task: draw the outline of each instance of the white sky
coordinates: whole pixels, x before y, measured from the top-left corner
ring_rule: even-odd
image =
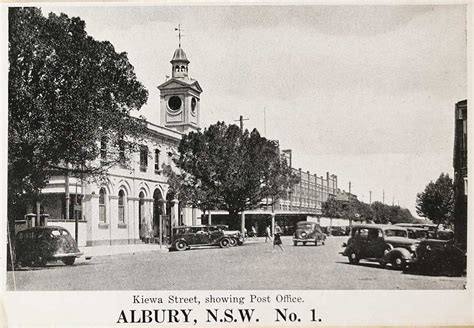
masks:
[[[466,9],[465,5],[451,6],[179,6],[60,7],[51,5],[42,7],[44,14],[54,11],[85,19],[87,32],[96,39],[111,41],[118,52],[126,51],[138,77],[150,92],[148,103],[140,111],[149,120],[159,124],[159,93],[156,88],[171,72],[170,60],[178,44],[175,28],[179,24],[184,28],[182,46],[190,60],[189,75],[198,80],[204,91],[201,97],[201,126],[205,127],[218,121],[232,123],[242,115],[250,120],[244,122],[246,128],[256,128],[269,138],[279,139],[282,149],[293,149],[293,166],[321,175],[328,171],[338,176],[340,189],[348,190],[349,181],[360,200],[368,202],[372,190],[372,201],[381,200],[385,189],[385,203],[393,203],[409,208],[415,216],[416,193],[422,191],[430,180],[436,180],[441,172],[452,173],[454,103],[467,98]],[[264,107],[266,114],[266,130],[264,124]]]

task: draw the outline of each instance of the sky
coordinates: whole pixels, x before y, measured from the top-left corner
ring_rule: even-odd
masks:
[[[198,80],[204,91],[201,95],[201,127],[206,127],[219,121],[236,124],[240,114],[245,118],[244,127],[250,129],[256,128],[267,138],[279,140],[282,149],[292,149],[293,167],[321,175],[328,173],[338,175],[338,188],[348,191],[350,181],[354,193],[364,202],[382,201],[408,208],[415,215],[416,195],[444,171],[453,177],[454,104],[467,97],[466,5],[354,6],[280,5],[276,6],[232,5],[101,6],[55,6],[41,6],[44,14],[65,12],[69,17],[78,16],[85,21],[88,34],[98,40],[109,40],[118,52],[127,52],[138,78],[150,92],[148,102],[139,112],[152,122],[160,124],[158,87],[171,73],[171,58],[178,45],[176,28],[180,23],[183,30],[182,47],[190,60],[189,76]]]

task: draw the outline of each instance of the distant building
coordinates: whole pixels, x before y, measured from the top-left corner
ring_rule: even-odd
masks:
[[[454,195],[455,201],[454,208],[455,238],[466,250],[467,238],[467,208],[468,186],[467,163],[468,155],[467,132],[467,100],[459,101],[455,106],[455,120],[454,143],[453,161],[454,175]]]
[[[277,209],[285,211],[310,213],[319,215],[322,214],[322,203],[323,203],[330,198],[336,197],[337,191],[337,176],[328,172],[324,175],[319,176],[315,173],[313,174],[308,171],[305,172],[300,169],[293,169],[293,172],[297,174],[300,179],[299,183],[295,185],[286,197],[280,198],[276,204]]]
[[[336,196],[336,200],[340,201],[345,203],[346,201],[348,203],[354,201],[358,201],[357,195],[347,192],[344,190],[342,190],[338,189],[337,192]]]

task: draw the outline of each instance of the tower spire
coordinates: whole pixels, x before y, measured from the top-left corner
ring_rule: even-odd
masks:
[[[181,48],[181,35],[182,37],[181,32],[182,30],[179,23],[177,28],[175,28],[175,31],[178,31],[178,38],[179,44],[179,48]]]

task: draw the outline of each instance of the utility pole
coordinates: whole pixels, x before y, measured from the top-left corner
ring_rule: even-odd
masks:
[[[349,204],[351,204],[351,183],[349,180]]]
[[[383,204],[385,204],[385,193],[383,189]]]
[[[369,204],[370,206],[372,201],[371,200],[372,191],[369,191]]]
[[[266,109],[264,106],[264,135],[266,138]]]
[[[246,121],[250,119],[246,118],[244,119],[242,115],[240,115],[239,120],[235,120],[236,122],[239,121],[240,123],[240,128],[242,131],[243,133],[243,121]]]

